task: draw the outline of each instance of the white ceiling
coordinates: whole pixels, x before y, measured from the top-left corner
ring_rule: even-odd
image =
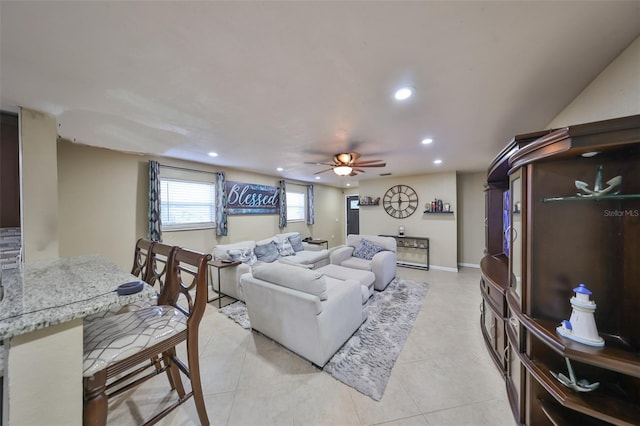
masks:
[[[535,2],[506,1],[438,2],[9,2],[0,2],[1,27],[0,92],[3,109],[25,107],[49,113],[57,118],[60,136],[83,144],[191,160],[339,186],[387,173],[395,176],[443,171],[482,171],[513,135],[542,129],[640,33],[640,2],[593,1]],[[315,181],[313,173],[323,169],[304,161],[328,161],[336,152],[359,151],[365,160],[384,159],[388,166],[345,179],[328,172]],[[415,87],[415,96],[402,104],[392,100],[393,91],[402,84]],[[419,143],[425,137],[433,137],[434,143],[425,147]],[[209,150],[219,152],[217,159],[206,156]],[[437,157],[444,161],[440,166],[432,164]]]

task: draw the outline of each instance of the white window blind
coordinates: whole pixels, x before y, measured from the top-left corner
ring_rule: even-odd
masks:
[[[294,192],[288,190],[286,191],[287,211],[287,221],[305,221],[306,203],[306,193]]]
[[[162,230],[170,230],[208,228],[215,227],[215,184],[211,182],[201,182],[160,177],[161,186],[160,193]]]

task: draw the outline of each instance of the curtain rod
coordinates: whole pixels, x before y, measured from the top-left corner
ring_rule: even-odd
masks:
[[[161,168],[166,168],[178,170],[193,172],[197,172],[202,173],[215,175],[218,173],[216,172],[212,172],[194,169],[191,169],[182,167],[159,164]]]

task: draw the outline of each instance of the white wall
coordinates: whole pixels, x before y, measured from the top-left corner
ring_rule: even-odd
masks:
[[[401,219],[396,219],[387,214],[382,205],[364,207],[360,207],[360,234],[380,234],[397,235],[399,226],[404,225],[406,236],[425,237],[430,238],[430,262],[432,266],[453,270],[457,270],[457,220],[459,215],[456,188],[457,183],[456,173],[441,173],[398,177],[361,181],[358,190],[360,197],[367,196],[383,198],[386,191],[392,186],[401,184],[410,186],[417,192],[419,200],[418,210],[409,218]],[[454,214],[446,215],[423,214],[426,204],[435,198],[443,199],[443,203],[449,203]],[[408,257],[406,260],[415,260]]]
[[[43,259],[53,259],[58,257],[58,205],[56,152],[57,132],[55,119],[42,113],[21,108],[20,117],[20,137],[21,209],[22,233],[24,252],[24,262],[31,262]]]
[[[486,182],[486,172],[479,172],[477,173],[464,173],[458,174],[457,184],[458,204],[458,209],[460,213],[458,217],[458,263],[470,266],[479,266],[480,260],[484,255],[485,243],[485,227],[484,223],[485,215],[485,199],[484,186]]]
[[[567,106],[548,124],[547,128],[557,128],[572,125],[608,119],[640,114],[640,36],[609,65]]]

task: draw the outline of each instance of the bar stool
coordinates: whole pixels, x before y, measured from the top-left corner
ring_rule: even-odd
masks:
[[[108,409],[108,399],[125,391],[163,372],[168,371],[171,387],[177,391],[178,399],[144,424],[153,424],[193,396],[201,425],[209,425],[201,385],[198,352],[198,328],[206,307],[207,293],[207,262],[212,259],[210,254],[203,254],[173,246],[168,257],[166,277],[157,305],[99,319],[85,324],[84,331],[84,400],[83,425],[106,425]],[[186,341],[187,364],[177,358],[176,345]],[[189,377],[192,391],[185,393],[180,372]],[[165,364],[159,370],[154,360],[159,355]],[[150,373],[141,375],[149,369]]]

